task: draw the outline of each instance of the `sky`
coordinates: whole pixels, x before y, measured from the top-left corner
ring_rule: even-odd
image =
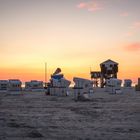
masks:
[[[106,60],[111,59],[119,63],[119,69],[118,78],[123,79],[131,78],[133,82],[137,82],[137,78],[140,77],[140,13],[140,0],[0,0],[0,73],[0,79],[8,79],[15,78],[23,81],[36,80],[44,80],[45,62],[47,63],[47,77],[48,81],[51,75],[57,67],[60,67],[66,78],[72,80],[74,76],[86,78],[90,79],[90,70],[100,70],[99,64]]]

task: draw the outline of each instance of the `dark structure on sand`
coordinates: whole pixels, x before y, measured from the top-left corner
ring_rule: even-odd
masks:
[[[106,82],[106,79],[115,78],[117,78],[118,68],[119,63],[118,65],[118,63],[110,59],[109,59],[105,61],[100,64],[100,67],[101,71],[92,71],[90,72],[91,76],[91,79],[94,79],[96,83],[97,79],[100,79],[101,88],[102,86],[103,88]]]

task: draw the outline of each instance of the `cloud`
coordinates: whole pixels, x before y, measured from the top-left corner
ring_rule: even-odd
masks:
[[[87,6],[87,4],[85,3],[81,3],[76,6],[81,9],[83,8],[86,8]]]
[[[130,28],[135,29],[140,29],[140,21],[137,21],[133,23],[130,27]]]
[[[122,17],[128,17],[129,16],[128,12],[123,12],[119,15]]]
[[[85,9],[91,12],[99,11],[99,10],[103,9],[101,5],[100,6],[99,2],[92,0],[93,1],[86,2],[82,2],[77,5],[77,8],[81,9]]]
[[[140,49],[140,42],[134,42],[136,43],[132,43],[125,46],[124,49],[127,51],[139,51]]]
[[[134,23],[133,26],[135,28],[140,28],[140,21],[138,21]]]
[[[129,37],[134,35],[135,33],[131,31],[129,32],[128,32],[124,35],[128,37]]]
[[[132,23],[132,25],[128,27],[131,29],[129,32],[125,33],[125,36],[129,37],[132,36],[137,35],[135,34],[139,33],[140,29],[140,21],[135,21],[137,22]]]

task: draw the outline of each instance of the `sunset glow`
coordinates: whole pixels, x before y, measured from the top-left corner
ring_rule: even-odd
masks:
[[[140,77],[140,10],[140,0],[0,0],[0,16],[1,20],[0,25],[0,61],[0,79],[4,79],[17,78],[23,81],[26,81],[35,79],[44,81],[44,74],[45,62],[47,62],[48,70],[48,79],[57,67],[60,67],[66,78],[72,80],[73,76],[78,76],[86,78],[90,78],[90,68],[93,70],[100,70],[99,64],[108,59],[111,59],[119,63],[119,71],[118,78],[123,79],[131,78],[133,82],[137,82],[137,78]]]

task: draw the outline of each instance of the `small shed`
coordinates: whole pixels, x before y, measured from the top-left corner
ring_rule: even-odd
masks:
[[[96,79],[101,78],[101,72],[99,71],[92,71],[90,72],[91,78],[92,79]]]
[[[0,90],[8,90],[8,80],[0,80]]]
[[[18,79],[9,79],[8,89],[11,91],[18,91],[22,90],[22,86],[21,88],[22,85],[22,82]]]
[[[43,81],[32,80],[28,82],[25,82],[25,90],[33,90],[36,89],[34,90],[43,89]]]
[[[101,78],[101,72],[99,71],[92,71],[90,72],[91,78],[93,81],[93,83],[94,87],[98,87],[98,84],[100,83],[98,83]]]

